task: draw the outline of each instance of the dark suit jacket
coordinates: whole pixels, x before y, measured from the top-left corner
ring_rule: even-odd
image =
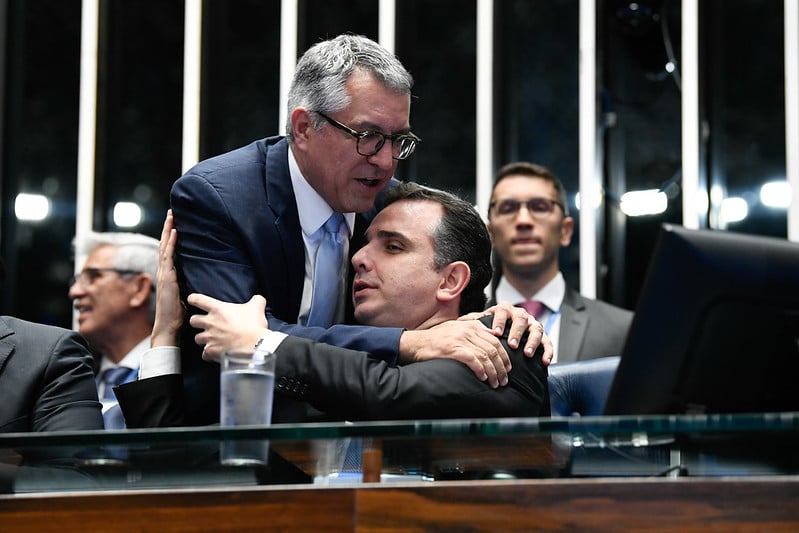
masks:
[[[289,336],[278,347],[273,422],[304,422],[324,419],[333,420],[462,418],[524,416],[548,416],[550,412],[546,368],[541,361],[541,350],[532,358],[527,358],[520,349],[511,350],[503,337],[503,344],[510,355],[513,367],[508,386],[495,389],[477,379],[465,365],[451,360],[435,360],[394,367],[365,353]],[[117,387],[115,391],[129,427],[147,427],[182,424],[180,409],[182,380],[176,374],[142,380]],[[298,409],[299,404],[314,407],[315,411]],[[490,317],[484,321],[490,326]]]
[[[227,302],[245,303],[255,294],[262,294],[267,301],[270,328],[290,334],[371,353],[377,357],[393,360],[397,353],[402,329],[339,325],[328,328],[310,328],[297,325],[304,281],[305,253],[296,202],[289,174],[287,141],[280,136],[255,141],[249,145],[201,162],[176,181],[171,192],[171,203],[179,236],[176,259],[183,299],[191,292],[199,292]],[[181,345],[188,417],[200,424],[214,422],[218,416],[218,395],[212,387],[218,387],[218,366],[202,362],[191,331],[186,331]],[[358,216],[351,252],[357,248],[357,241],[374,213]],[[211,400],[210,404],[197,402],[202,398]]]
[[[573,289],[567,287],[561,310],[561,322],[559,335],[558,362],[565,362],[621,355],[633,316],[632,312],[612,305],[603,301],[586,298]]]
[[[56,431],[65,430],[73,431],[103,429],[103,421],[92,368],[92,357],[83,338],[76,332],[52,326],[33,323],[2,315],[0,319],[0,388],[2,400],[0,404],[0,432]]]
[[[573,289],[567,286],[561,309],[558,355],[558,362],[568,362],[610,356],[616,356],[621,354],[633,316],[632,312],[605,302],[584,297]],[[495,298],[492,298],[491,304],[495,303]]]

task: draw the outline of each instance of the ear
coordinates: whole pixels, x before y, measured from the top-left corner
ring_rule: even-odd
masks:
[[[490,221],[489,220],[486,224],[487,231],[489,235],[491,244],[493,248],[494,242],[493,229],[492,225]]]
[[[561,228],[560,243],[561,247],[569,247],[573,233],[574,227],[574,219],[571,217],[565,217],[561,224]]]
[[[153,293],[153,281],[149,274],[143,273],[137,275],[134,281],[131,285],[133,287],[131,296],[130,297],[130,303],[131,307],[139,307],[148,303],[149,299]]]
[[[462,261],[456,261],[448,265],[441,270],[442,278],[436,295],[438,300],[442,302],[450,302],[457,299],[469,284],[471,276],[470,266]]]
[[[294,142],[298,147],[303,148],[314,131],[311,119],[310,112],[304,108],[300,107],[294,109],[291,115],[291,119]]]

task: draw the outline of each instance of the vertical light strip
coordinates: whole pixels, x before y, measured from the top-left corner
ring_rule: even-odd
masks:
[[[580,213],[580,292],[587,297],[595,299],[597,287],[597,230],[596,217],[597,199],[601,197],[601,176],[598,171],[596,141],[596,4],[595,0],[580,0],[579,9],[579,184],[581,200]]]
[[[379,42],[385,49],[394,54],[396,46],[395,36],[396,16],[396,4],[395,0],[379,0],[378,15],[379,19],[378,38]]]
[[[82,12],[81,25],[80,78],[78,141],[76,217],[75,234],[77,238],[93,230],[93,210],[95,173],[97,94],[99,0],[83,0],[81,6]],[[75,272],[85,261],[85,256],[75,253]],[[73,310],[73,330],[78,328],[77,311]]]
[[[184,66],[183,89],[183,123],[182,156],[181,168],[183,173],[199,161],[200,128],[201,83],[202,0],[186,0],[184,18]]]
[[[298,0],[281,0],[280,70],[279,91],[279,122],[277,130],[277,134],[284,134],[287,120],[287,106],[288,94],[296,65],[297,57],[297,40],[298,30],[297,26],[298,16]]]
[[[490,196],[494,169],[493,154],[493,84],[494,26],[493,22],[494,0],[477,0],[477,49],[476,82],[476,200],[478,211],[486,217]]]
[[[682,0],[682,39],[680,69],[682,84],[681,124],[682,130],[682,178],[683,224],[686,228],[696,229],[700,228],[699,177],[699,69],[698,24],[698,0]]]
[[[76,235],[83,235],[93,229],[93,214],[96,144],[97,82],[99,4],[98,0],[82,0],[81,36],[79,118],[77,176],[76,223]],[[82,264],[83,258],[76,257],[76,264]]]
[[[799,0],[784,0],[784,47],[785,77],[786,165],[786,177],[791,188],[793,199],[788,210],[788,240],[799,242]]]

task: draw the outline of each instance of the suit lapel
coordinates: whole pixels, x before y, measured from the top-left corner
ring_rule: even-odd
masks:
[[[0,374],[1,374],[8,358],[15,349],[15,344],[7,339],[5,338],[14,334],[14,330],[12,330],[4,320],[0,320]]]
[[[558,362],[566,362],[579,360],[579,350],[583,343],[586,334],[588,319],[585,304],[581,295],[567,286],[562,307],[561,325],[559,335]]]
[[[280,249],[268,250],[271,255],[282,253],[282,258],[276,257],[268,263],[272,265],[283,265],[284,271],[271,273],[273,279],[283,279],[288,280],[281,290],[285,293],[285,305],[294,321],[298,318],[304,281],[305,265],[305,253],[295,196],[291,183],[288,165],[288,143],[284,138],[277,143],[266,147],[265,171],[267,203],[274,216],[274,225],[278,235]]]

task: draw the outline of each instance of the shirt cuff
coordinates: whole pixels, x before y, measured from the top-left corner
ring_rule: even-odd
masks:
[[[261,338],[258,345],[259,349],[267,350],[274,353],[282,342],[288,335],[284,333],[276,331],[270,330]]]
[[[159,347],[151,348],[142,354],[140,362],[139,379],[144,379],[169,374],[181,374],[181,365],[180,348],[176,346],[161,346]]]

